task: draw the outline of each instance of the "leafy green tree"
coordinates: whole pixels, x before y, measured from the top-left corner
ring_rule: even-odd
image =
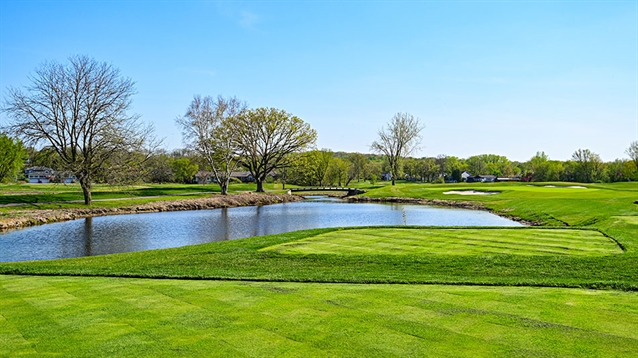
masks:
[[[377,181],[381,179],[382,171],[382,162],[378,161],[371,161],[367,167],[365,176],[367,180],[368,180],[373,184]]]
[[[440,177],[441,170],[439,165],[437,159],[433,158],[423,158],[420,162],[420,167],[421,175],[424,181],[431,182],[435,181],[436,179]]]
[[[50,168],[55,169],[59,169],[60,165],[60,158],[56,150],[50,147],[44,147],[38,150],[33,147],[27,148],[29,166],[41,166]]]
[[[196,163],[192,163],[190,159],[185,157],[183,158],[174,159],[171,163],[171,167],[174,177],[177,182],[186,183],[191,183],[193,178],[198,171],[199,167]]]
[[[349,157],[352,164],[351,171],[352,169],[352,177],[358,181],[363,178],[365,180],[365,174],[370,161],[370,160],[366,155],[359,153],[352,153]]]
[[[23,167],[25,159],[27,158],[27,152],[22,143],[19,139],[10,137],[4,133],[0,133],[0,153],[3,153],[0,156],[0,182],[13,179],[20,173]]]
[[[320,150],[315,150],[310,152],[312,156],[311,161],[312,168],[314,168],[314,174],[312,182],[318,183],[319,186],[324,186],[327,179],[328,171],[333,160],[334,160],[333,156],[334,154],[331,150],[325,149]]]
[[[171,165],[173,160],[170,155],[162,150],[155,153],[149,159],[144,166],[145,178],[147,182],[159,183],[163,183],[172,182],[175,180],[172,169]]]
[[[514,172],[510,161],[504,156],[492,154],[483,154],[469,157],[466,161],[469,171],[474,175],[484,175],[507,176],[512,176]]]
[[[327,181],[332,185],[336,184],[340,187],[347,186],[352,179],[352,177],[350,176],[352,163],[346,159],[342,158],[333,158],[328,169],[327,174]]]
[[[607,171],[608,179],[610,182],[614,182],[625,181],[631,177],[625,177],[624,169],[626,164],[627,160],[617,159],[613,162],[607,163]]]
[[[251,172],[257,184],[257,192],[264,192],[263,184],[269,174],[278,169],[289,164],[290,154],[303,151],[315,143],[317,135],[315,130],[301,119],[284,111],[273,108],[258,108],[244,111],[238,115],[230,122],[236,144],[243,159],[244,166]]]
[[[421,180],[420,165],[420,160],[413,158],[403,158],[403,172],[405,176],[405,179],[412,181],[416,181]]]
[[[572,156],[572,160],[574,163],[574,177],[575,181],[586,183],[590,183],[592,182],[604,180],[604,165],[599,155],[590,151],[589,149],[577,149]]]
[[[623,177],[629,180],[634,180],[634,181],[638,180],[638,167],[637,167],[635,162],[631,160],[630,161],[626,161],[624,162],[623,171]]]

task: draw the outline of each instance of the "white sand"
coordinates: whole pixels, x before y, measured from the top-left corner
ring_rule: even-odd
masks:
[[[546,185],[543,187],[550,188],[568,188],[583,189],[587,189],[586,187],[582,186],[560,186],[550,185]]]
[[[471,190],[468,190],[464,191],[452,191],[444,192],[443,194],[449,195],[447,194],[464,195],[489,195],[500,194],[500,192],[486,192]]]

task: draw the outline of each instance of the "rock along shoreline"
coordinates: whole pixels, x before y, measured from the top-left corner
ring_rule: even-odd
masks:
[[[10,217],[0,218],[0,231],[4,231],[38,225],[98,216],[174,211],[200,210],[246,206],[258,206],[281,203],[303,201],[303,197],[294,195],[282,194],[267,194],[246,193],[242,194],[220,195],[219,194],[204,198],[152,202],[140,205],[128,206],[117,208],[84,208],[62,209],[28,210],[13,211]]]
[[[351,202],[366,202],[389,203],[402,203],[418,205],[427,205],[436,206],[457,208],[473,210],[487,211],[493,214],[515,221],[527,226],[536,226],[540,223],[524,220],[517,217],[505,215],[503,212],[496,212],[479,203],[466,201],[460,201],[436,199],[424,199],[397,197],[373,198],[362,196],[356,196],[354,197],[348,197],[347,200]]]

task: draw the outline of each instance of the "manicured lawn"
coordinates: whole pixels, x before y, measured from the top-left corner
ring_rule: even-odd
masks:
[[[163,278],[196,278],[244,280],[362,283],[427,283],[513,285],[607,288],[637,291],[638,287],[638,261],[633,253],[626,253],[599,256],[549,255],[474,254],[470,255],[446,254],[423,254],[408,252],[400,254],[314,254],[294,255],[272,251],[260,251],[266,248],[312,238],[319,234],[333,233],[340,229],[316,229],[290,233],[167,249],[48,261],[0,263],[0,274],[28,274],[106,276]],[[531,229],[509,229],[518,234],[518,230],[535,230]],[[400,231],[406,228],[395,228]]]
[[[597,231],[589,230],[532,229],[416,229],[375,228],[333,231],[305,239],[268,247],[260,250],[291,254],[368,254],[372,255],[383,254],[402,254],[423,255],[432,254],[455,255],[500,254],[525,255],[560,255],[597,256],[622,253],[621,248],[613,241]]]
[[[480,356],[630,357],[638,353],[638,294],[626,292],[518,287],[491,287],[416,285],[356,285],[132,279],[0,276],[0,356],[90,356],[94,357],[225,356],[232,357],[255,356],[337,356],[382,357],[395,356],[476,357]]]
[[[162,250],[50,261],[0,263],[0,316],[0,355],[117,356],[472,356],[638,357],[638,204],[638,183],[586,185],[586,189],[522,184],[423,185],[413,184],[367,188],[371,197],[405,197],[479,202],[496,213],[536,222],[543,227],[521,228],[465,228],[382,227],[347,229],[319,229]],[[465,196],[443,193],[454,190],[499,191],[499,195]]]
[[[220,192],[219,186],[215,184],[200,185],[196,184],[182,184],[171,183],[167,184],[150,184],[119,186],[100,184],[94,185],[92,192],[93,203],[90,207],[97,208],[116,208],[140,205],[153,202],[200,198],[209,196]],[[0,184],[0,215],[10,216],[14,212],[26,209],[30,210],[49,209],[61,209],[84,208],[82,191],[79,184],[53,184]],[[246,191],[253,191],[257,188],[255,183],[235,183],[230,185],[229,193],[238,193]],[[278,193],[284,193],[280,184],[265,184],[265,188],[271,192]]]

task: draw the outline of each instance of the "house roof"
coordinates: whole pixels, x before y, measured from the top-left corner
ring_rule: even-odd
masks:
[[[53,171],[53,169],[48,167],[42,166],[31,166],[33,167],[26,168],[25,171]]]

